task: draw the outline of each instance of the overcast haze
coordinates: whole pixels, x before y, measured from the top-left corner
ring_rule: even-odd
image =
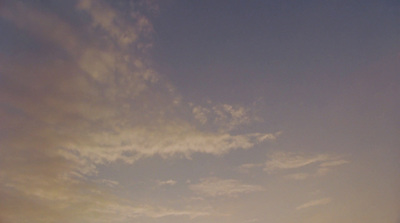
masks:
[[[9,223],[95,223],[99,222],[142,223],[266,223],[400,223],[400,2],[392,0],[368,1],[224,1],[124,0],[22,1],[2,0],[0,7],[0,222]]]

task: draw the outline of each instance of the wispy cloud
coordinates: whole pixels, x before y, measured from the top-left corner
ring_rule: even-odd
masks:
[[[264,170],[268,172],[271,172],[282,169],[294,169],[306,166],[315,163],[317,163],[325,161],[330,160],[329,156],[324,154],[320,155],[306,156],[298,154],[292,153],[279,152],[275,152],[269,156],[269,158],[265,164],[265,166]]]
[[[206,216],[210,214],[209,210],[178,210],[169,208],[157,207],[147,205],[137,206],[132,206],[127,204],[115,203],[105,203],[91,210],[95,213],[102,214],[106,214],[102,220],[108,220],[104,222],[112,220],[117,221],[127,221],[127,220],[139,217],[160,218],[170,216],[184,216],[188,217],[192,219],[202,216]],[[116,218],[113,216],[119,216]]]
[[[223,196],[237,196],[240,194],[250,193],[253,192],[262,191],[264,190],[263,186],[255,185],[244,184],[237,180],[231,179],[222,179],[213,177],[211,178],[202,179],[199,183],[190,185],[190,189],[200,194],[212,197]]]
[[[317,206],[329,204],[332,200],[333,199],[326,197],[328,198],[324,198],[310,201],[298,206],[297,208],[296,206],[296,210],[299,210],[312,207]]]
[[[202,124],[217,125],[220,129],[227,130],[232,130],[237,128],[237,127],[245,125],[255,121],[259,121],[259,118],[252,112],[250,108],[246,108],[242,106],[238,105],[222,104],[216,104],[210,101],[204,106],[191,104],[192,108],[192,112],[196,120]]]
[[[313,169],[317,169],[313,172],[299,172],[286,175],[285,178],[290,179],[299,180],[303,180],[312,177],[323,176],[327,174],[331,169],[333,167],[339,166],[348,163],[348,161],[343,159],[340,157],[326,154],[308,155],[301,154],[289,152],[276,152],[269,155],[264,167],[264,171],[271,173],[284,170],[296,170],[308,166],[313,166]]]
[[[341,159],[337,160],[335,160],[327,162],[324,162],[320,164],[320,167],[329,167],[338,166],[349,163],[349,161]]]
[[[172,186],[176,184],[177,182],[175,180],[169,179],[171,180],[159,181],[158,182],[159,187],[160,186],[167,185]]]
[[[192,112],[194,116],[194,118],[202,124],[206,124],[208,120],[208,115],[210,112],[210,110],[201,106],[196,106],[192,108]]]
[[[262,141],[275,139],[278,134],[260,133],[233,135],[227,131],[211,132],[201,131],[187,121],[174,117],[174,110],[179,109],[174,101],[181,96],[175,94],[172,87],[167,81],[160,82],[161,78],[149,65],[146,53],[139,45],[148,42],[145,38],[152,30],[147,18],[136,11],[128,21],[104,2],[84,0],[78,2],[79,12],[88,14],[91,19],[90,25],[94,28],[78,35],[75,29],[56,15],[49,12],[44,13],[29,5],[21,3],[11,4],[2,16],[7,18],[34,33],[39,40],[52,40],[69,53],[73,60],[55,61],[50,60],[47,64],[38,65],[17,61],[9,61],[3,64],[9,71],[5,77],[9,83],[2,91],[6,95],[5,102],[11,107],[20,111],[24,118],[25,128],[35,129],[35,134],[26,134],[32,144],[40,138],[43,143],[52,142],[47,148],[57,148],[56,153],[69,162],[75,163],[74,167],[81,175],[96,173],[96,164],[120,160],[131,163],[140,158],[158,154],[167,157],[177,154],[181,154],[187,157],[196,152],[218,155],[226,153],[234,149],[247,149]],[[242,117],[242,108],[235,109],[231,106],[223,105],[224,110],[236,118]],[[13,17],[14,13],[7,12],[24,10],[29,17]],[[74,40],[75,48],[64,43],[70,35]],[[51,125],[57,125],[57,131],[52,131]],[[38,119],[35,124],[27,117]],[[24,86],[24,96],[20,92],[21,86]],[[47,32],[36,32],[38,27]],[[6,113],[9,118],[17,114]],[[59,32],[50,27],[64,30]],[[8,120],[16,120],[22,118],[16,117]],[[18,140],[22,143],[29,140]]]
[[[92,25],[95,27],[100,27],[109,33],[111,37],[113,37],[119,45],[124,46],[131,44],[139,39],[140,35],[149,35],[152,31],[152,26],[148,19],[137,12],[133,12],[130,17],[134,20],[136,25],[132,26],[132,22],[128,22],[126,18],[120,16],[118,12],[101,1],[85,0],[80,0],[77,5],[77,9],[86,11],[92,18]]]
[[[189,126],[182,126],[164,123],[165,125],[156,129],[145,127],[139,128],[135,127],[126,129],[116,134],[89,134],[87,140],[82,144],[72,144],[64,146],[71,152],[79,154],[79,157],[94,163],[103,163],[121,160],[131,164],[139,158],[160,155],[164,157],[169,157],[180,154],[189,157],[193,153],[203,153],[215,155],[222,155],[234,149],[248,149],[252,147],[256,144],[270,138],[274,138],[273,134],[262,134],[258,133],[242,135],[232,135],[228,133],[208,133],[199,131]]]
[[[249,149],[260,142],[275,140],[278,134],[259,132],[245,134],[232,134],[228,127],[218,131],[202,131],[192,122],[176,116],[176,111],[183,108],[189,110],[191,106],[178,103],[181,98],[172,85],[153,69],[147,52],[151,45],[152,26],[147,17],[128,4],[130,13],[126,15],[104,1],[81,0],[73,7],[77,10],[60,15],[46,7],[40,8],[40,2],[24,3],[20,1],[8,1],[0,10],[0,17],[16,27],[24,34],[28,33],[37,47],[44,50],[26,50],[19,58],[1,54],[0,68],[3,76],[0,85],[0,97],[2,104],[0,111],[1,131],[8,135],[0,140],[1,151],[0,162],[0,199],[13,200],[13,210],[0,203],[1,219],[10,222],[21,222],[27,219],[38,222],[62,222],[65,218],[79,223],[81,217],[89,222],[103,219],[107,222],[113,222],[121,218],[177,216],[193,217],[207,215],[207,211],[200,211],[188,209],[174,209],[134,204],[112,195],[105,187],[116,187],[118,183],[109,179],[99,181],[87,180],[99,173],[97,165],[120,161],[130,164],[139,159],[159,155],[166,159],[176,156],[189,157],[194,153],[221,155],[236,149]],[[218,109],[233,120],[231,127],[246,122],[246,111],[242,108],[224,105]],[[242,185],[235,181],[227,181],[228,185],[238,183],[239,191],[231,190],[230,195],[258,189],[249,185]],[[77,16],[83,20],[78,24],[72,22]],[[173,185],[175,181],[167,181],[163,184]],[[200,115],[193,114],[198,120]],[[35,206],[34,210],[28,207]]]
[[[102,179],[97,181],[111,188],[117,187],[119,184],[119,182],[117,181],[106,179]]]

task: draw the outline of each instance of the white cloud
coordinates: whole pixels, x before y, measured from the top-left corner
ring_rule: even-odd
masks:
[[[101,179],[99,182],[109,187],[113,188],[118,186],[119,184],[119,182],[114,180],[105,179]]]
[[[208,120],[207,116],[210,111],[207,109],[200,106],[195,106],[192,110],[193,113],[196,120],[198,120],[200,123],[205,124]]]
[[[242,124],[246,124],[250,122],[250,118],[248,112],[248,110],[241,106],[234,106],[227,104],[221,104],[219,105],[213,106],[213,110],[217,116],[216,119],[217,122],[220,122],[225,124],[227,129],[232,129]]]
[[[320,167],[329,167],[338,166],[349,163],[347,160],[339,159],[340,160],[335,160],[327,162],[324,162],[320,164]]]
[[[190,189],[200,194],[212,197],[223,196],[237,196],[240,194],[262,191],[265,189],[258,185],[254,185],[244,184],[237,180],[231,179],[221,179],[214,177],[210,178],[202,179],[198,184],[194,184],[190,185]]]
[[[168,208],[160,207],[156,207],[147,205],[137,206],[133,206],[128,204],[118,203],[114,203],[110,202],[108,203],[99,203],[98,207],[91,208],[91,212],[99,214],[103,216],[102,220],[106,222],[113,221],[128,221],[132,219],[140,217],[157,218],[161,218],[169,216],[184,216],[188,217],[192,219],[197,217],[210,215],[209,210],[193,210],[189,209],[185,210],[180,210]]]
[[[176,184],[177,182],[171,179],[170,180],[160,181],[158,181],[158,184],[159,186],[168,185],[172,186]]]
[[[151,217],[178,216],[193,217],[207,215],[208,211],[187,209],[173,209],[133,204],[129,201],[113,196],[107,187],[119,186],[118,182],[107,179],[97,181],[89,180],[98,173],[98,165],[119,161],[131,164],[138,159],[159,155],[166,159],[175,156],[189,157],[194,153],[221,155],[236,149],[249,149],[261,142],[275,139],[280,134],[268,133],[232,134],[229,130],[234,126],[247,122],[247,110],[241,107],[222,105],[209,110],[221,111],[218,131],[206,131],[174,114],[185,105],[179,103],[181,96],[175,92],[173,86],[162,78],[152,67],[146,49],[152,43],[147,37],[153,32],[148,19],[133,8],[129,19],[104,1],[81,0],[77,7],[83,21],[72,26],[68,18],[78,12],[66,12],[62,17],[46,8],[35,8],[35,3],[7,2],[7,6],[1,9],[0,16],[34,37],[31,41],[52,52],[28,51],[16,60],[11,57],[0,61],[5,77],[7,88],[1,89],[5,96],[2,103],[18,112],[0,111],[1,123],[0,130],[6,132],[9,137],[0,141],[2,150],[0,174],[0,198],[14,197],[13,210],[0,203],[0,209],[9,211],[0,213],[2,219],[22,218],[8,222],[22,222],[24,218],[39,222],[61,222],[65,219],[76,222],[98,222],[101,218],[106,222],[114,222],[120,218],[127,219],[143,216]],[[261,189],[256,186],[240,184],[236,181],[229,180],[224,183],[238,185],[239,189],[231,188],[231,195]],[[196,119],[207,121],[198,111]],[[174,185],[174,181],[169,180],[162,184]],[[41,45],[50,43],[52,47],[47,48]],[[35,206],[34,212],[27,206]]]
[[[24,222],[28,220],[34,222],[111,222],[143,216],[153,218],[168,216],[182,216],[193,217],[207,215],[207,210],[177,209],[134,204],[130,201],[112,195],[108,187],[117,187],[119,183],[110,179],[92,180],[88,176],[98,174],[97,164],[111,162],[120,159],[133,162],[126,153],[140,151],[141,157],[158,154],[164,145],[169,145],[168,134],[173,134],[177,131],[170,130],[160,133],[164,138],[160,146],[155,142],[148,146],[139,137],[144,134],[147,139],[158,140],[150,130],[152,123],[164,120],[164,115],[176,97],[168,83],[158,83],[159,76],[149,65],[145,47],[151,45],[145,37],[151,33],[151,27],[146,18],[134,9],[130,19],[125,20],[124,15],[119,13],[102,1],[80,1],[79,6],[85,20],[73,26],[68,22],[68,15],[77,12],[68,12],[62,17],[46,8],[35,8],[39,3],[24,3],[17,1],[9,1],[0,11],[0,16],[19,28],[23,35],[28,32],[39,48],[51,51],[44,53],[40,50],[28,51],[16,60],[13,56],[0,61],[2,69],[6,70],[5,75],[7,88],[1,88],[5,96],[3,104],[20,112],[16,113],[1,109],[0,114],[2,124],[0,130],[9,133],[10,137],[0,141],[2,150],[0,174],[0,200],[8,200],[0,205],[0,219],[10,222]],[[87,27],[87,22],[91,23],[91,27]],[[159,125],[152,125],[156,130]],[[61,49],[63,56],[59,57]]]
[[[298,206],[297,208],[296,206],[296,210],[299,210],[312,207],[317,206],[329,204],[332,200],[333,199],[326,197],[328,198],[324,198],[310,201]]]
[[[282,133],[280,130],[279,132],[277,132],[273,134],[265,134],[258,139],[261,141],[269,140],[273,141],[277,139]]]
[[[10,219],[10,222],[19,222],[15,212],[23,213],[24,218],[29,216],[31,221],[36,222],[74,221],[87,222],[110,222],[129,221],[133,219],[141,217],[154,218],[160,218],[170,216],[182,216],[194,218],[211,214],[208,209],[176,209],[159,206],[155,206],[142,204],[135,204],[131,201],[111,195],[100,187],[82,181],[69,178],[63,178],[51,176],[30,176],[19,173],[10,173],[7,171],[2,171],[0,180],[6,180],[5,186],[0,191],[0,198],[5,198],[8,196],[13,196],[13,200],[23,202],[21,205],[15,206],[14,211],[4,212],[0,212],[1,219]],[[100,184],[110,184],[113,188],[119,182],[103,179]],[[36,205],[31,206],[22,204],[32,202],[36,203]],[[5,204],[0,204],[1,209],[6,211]],[[33,211],[37,212],[38,215],[31,215]],[[8,174],[13,174],[13,176],[5,176]],[[8,206],[12,203],[6,203]],[[42,215],[46,215],[45,219]],[[40,205],[36,202],[39,201]]]
[[[16,84],[9,84],[8,89],[15,90],[10,92],[6,102],[38,121],[23,120],[25,128],[34,133],[27,134],[20,132],[20,140],[8,138],[7,143],[28,147],[25,143],[30,142],[29,146],[45,148],[60,158],[72,163],[69,174],[82,177],[97,173],[96,165],[121,160],[131,164],[140,158],[158,155],[169,157],[177,154],[188,157],[195,152],[216,155],[224,154],[234,149],[248,149],[260,142],[275,139],[277,134],[260,133],[233,135],[226,131],[210,132],[201,131],[186,121],[171,115],[179,108],[175,100],[180,97],[173,91],[173,87],[167,82],[158,82],[159,77],[149,66],[147,57],[136,47],[143,39],[134,39],[129,27],[139,35],[150,30],[143,28],[147,24],[137,12],[132,24],[121,22],[123,18],[110,7],[99,1],[80,1],[78,8],[89,14],[94,25],[102,27],[106,32],[104,33],[89,29],[82,35],[93,41],[87,42],[85,38],[80,39],[73,28],[54,14],[42,12],[22,3],[10,6],[8,11],[26,11],[29,16],[14,17],[11,12],[1,16],[9,17],[17,24],[29,24],[20,26],[29,30],[44,40],[52,40],[71,54],[72,61],[52,62],[40,66],[13,60],[3,65],[8,69],[14,71],[9,73],[10,77]],[[235,110],[231,106],[223,105],[235,117],[241,117],[243,109]],[[72,37],[77,48],[72,48],[65,44],[63,38]],[[122,41],[120,36],[127,36],[133,41],[128,41],[131,45],[116,46]],[[24,97],[19,97],[17,93],[22,85],[27,93]],[[56,35],[57,29],[62,29],[61,35]],[[55,132],[51,126],[58,126]],[[53,86],[49,90],[43,86]],[[8,130],[16,127],[6,126]],[[35,32],[37,28],[44,32]],[[16,124],[10,121],[10,126]],[[15,121],[17,118],[8,118]],[[4,114],[10,116],[15,114]]]
[[[242,106],[238,105],[223,104],[216,104],[210,101],[208,101],[207,105],[204,106],[191,104],[192,108],[192,112],[196,120],[202,124],[208,124],[214,126],[218,126],[218,128],[223,130],[228,131],[235,129],[240,126],[248,124],[259,119],[256,115],[255,116],[250,108],[246,108]]]
[[[323,155],[305,156],[300,154],[290,153],[280,152],[276,152],[272,154],[271,154],[265,165],[265,166],[264,170],[268,172],[272,172],[276,170],[285,169],[293,169],[303,167],[311,164],[320,162],[325,161],[330,159],[329,155],[321,154]]]
[[[285,178],[289,179],[302,180],[306,179],[310,177],[323,176],[327,174],[330,170],[330,168],[334,167],[348,163],[348,161],[344,160],[339,157],[326,154],[308,155],[301,154],[290,152],[276,152],[269,155],[264,167],[264,171],[269,173],[273,173],[280,170],[297,170],[297,169],[312,165],[319,165],[316,167],[312,167],[318,169],[313,173],[304,173],[306,172],[299,173],[295,173],[286,175]]]
[[[80,157],[95,163],[103,163],[121,160],[130,163],[134,163],[138,158],[160,155],[164,157],[170,157],[174,155],[183,155],[189,158],[192,153],[202,153],[216,155],[222,155],[234,149],[248,149],[261,142],[267,139],[274,138],[272,134],[263,134],[259,133],[240,135],[231,135],[227,133],[209,133],[198,131],[192,127],[173,124],[165,124],[157,129],[144,127],[140,128],[131,128],[120,131],[116,134],[102,133],[88,135],[86,140],[80,144],[70,144],[63,146],[74,153],[78,153]],[[71,156],[64,156],[68,158]]]

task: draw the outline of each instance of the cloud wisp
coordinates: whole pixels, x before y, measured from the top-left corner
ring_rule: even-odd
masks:
[[[288,174],[284,177],[288,179],[303,180],[312,177],[324,176],[333,168],[339,166],[349,163],[349,161],[345,160],[340,157],[327,154],[308,155],[300,154],[289,152],[276,152],[269,155],[267,160],[264,166],[264,170],[270,174],[280,171],[288,170],[297,171],[300,169],[310,166],[314,169],[317,169],[313,172],[299,172]]]
[[[327,155],[322,155],[306,156],[293,153],[277,152],[270,155],[269,158],[265,164],[265,166],[264,170],[268,172],[273,172],[277,170],[294,169],[303,167],[311,164],[318,163],[330,160],[331,158]]]
[[[260,121],[260,118],[253,114],[252,113],[251,109],[239,105],[221,104],[214,104],[209,101],[206,106],[197,105],[191,104],[192,110],[193,115],[196,120],[203,125],[207,124],[210,125],[217,126],[221,130],[229,131],[236,129],[241,126],[246,125],[255,121]]]
[[[202,179],[199,183],[190,185],[190,189],[195,192],[206,196],[213,197],[225,196],[226,197],[235,197],[241,194],[264,191],[264,187],[257,185],[253,185],[245,184],[237,180],[231,179],[222,179],[214,177]]]
[[[332,199],[328,197],[320,199],[318,199],[310,201],[298,206],[297,208],[296,206],[296,210],[300,210],[312,207],[317,206],[325,205],[331,203]]]
[[[177,182],[175,180],[169,179],[171,180],[159,181],[156,183],[160,186],[162,186],[167,185],[172,186],[176,184]]]

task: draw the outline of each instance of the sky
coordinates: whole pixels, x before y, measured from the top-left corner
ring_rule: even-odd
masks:
[[[393,0],[268,1],[218,0],[188,1],[166,0],[77,0],[65,1],[35,0],[2,0],[0,7],[0,223],[7,223],[159,223],[376,223],[400,223],[400,2]]]

